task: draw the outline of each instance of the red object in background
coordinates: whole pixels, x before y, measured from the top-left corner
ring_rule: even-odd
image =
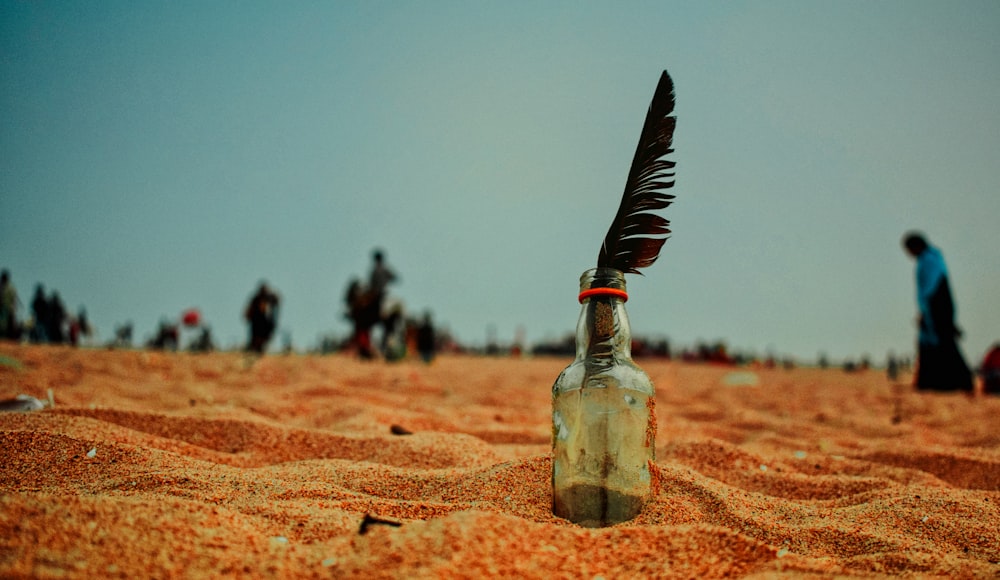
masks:
[[[987,353],[984,358],[981,366],[983,371],[1000,371],[1000,342],[998,342]]]
[[[182,321],[185,326],[191,327],[198,326],[201,320],[200,313],[197,309],[189,309],[182,314]]]
[[[983,389],[986,394],[996,394],[1000,395],[1000,343],[998,341],[984,357],[980,370],[983,380]]]

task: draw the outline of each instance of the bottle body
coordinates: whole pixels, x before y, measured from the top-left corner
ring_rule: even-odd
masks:
[[[631,360],[629,323],[624,307],[624,275],[616,270],[601,268],[586,271],[581,278],[581,297],[588,291],[597,292],[582,299],[581,315],[577,327],[577,358],[560,375],[553,387],[553,513],[585,527],[601,527],[630,520],[639,514],[648,498],[651,484],[650,463],[655,460],[655,393],[648,375]],[[622,291],[618,294],[597,291],[608,288]]]

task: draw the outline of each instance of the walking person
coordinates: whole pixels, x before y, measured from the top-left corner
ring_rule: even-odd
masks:
[[[64,304],[58,291],[53,290],[48,301],[46,325],[46,334],[49,342],[55,344],[63,344],[66,340],[65,326],[67,319],[67,312]]]
[[[919,313],[918,356],[915,386],[921,390],[973,392],[973,380],[971,372],[956,342],[962,333],[955,323],[955,308],[946,265],[941,251],[930,245],[922,234],[910,231],[903,239],[903,245],[907,253],[916,260],[916,296]]]
[[[385,263],[384,253],[380,250],[374,250],[373,255],[373,265],[370,277],[368,291],[371,295],[372,307],[378,318],[382,330],[381,341],[381,348],[384,353],[388,345],[389,338],[392,330],[391,326],[392,322],[388,312],[386,312],[385,303],[388,292],[388,285],[397,281],[397,276]]]
[[[43,285],[39,283],[35,286],[35,291],[31,305],[33,318],[30,336],[31,341],[35,343],[47,343],[49,339],[47,332],[49,325],[49,302],[45,294]]]
[[[261,282],[257,291],[247,305],[244,315],[250,326],[250,338],[247,346],[247,350],[254,353],[263,354],[276,328],[277,314],[279,299],[278,295],[271,290],[265,282]]]

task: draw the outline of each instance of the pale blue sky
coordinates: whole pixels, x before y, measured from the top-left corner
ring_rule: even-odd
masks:
[[[347,333],[341,298],[350,277],[368,274],[371,249],[381,246],[402,280],[392,291],[416,314],[428,308],[464,342],[482,343],[491,324],[504,342],[522,325],[530,342],[563,336],[575,326],[577,276],[595,263],[600,242],[617,207],[646,108],[661,70],[668,69],[677,87],[677,202],[665,211],[675,232],[644,278],[630,277],[629,311],[635,334],[669,336],[677,345],[723,338],[734,348],[813,359],[821,351],[835,358],[913,352],[913,265],[898,245],[905,230],[919,228],[945,253],[972,363],[1000,336],[1000,194],[1000,2],[873,2],[14,2],[0,0],[0,266],[9,268],[25,304],[36,282],[59,290],[71,310],[84,305],[105,340],[115,324],[132,319],[140,339],[151,333],[160,318],[199,306],[224,346],[245,340],[242,306],[262,277],[279,290],[284,300],[280,324],[300,347],[313,345],[321,332]]]

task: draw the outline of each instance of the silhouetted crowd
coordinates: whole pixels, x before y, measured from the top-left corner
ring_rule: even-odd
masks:
[[[421,320],[407,319],[402,301],[389,297],[388,286],[398,281],[398,275],[386,264],[384,252],[376,249],[372,255],[372,266],[367,282],[355,277],[349,283],[344,298],[346,309],[345,317],[352,323],[352,334],[344,346],[357,352],[360,358],[368,360],[381,357],[389,361],[401,360],[411,350],[415,350],[425,362],[432,362],[439,345],[439,339],[434,328],[430,312],[426,312]],[[377,342],[373,336],[376,332],[380,335]]]
[[[12,340],[20,340],[25,337],[32,343],[65,344],[78,345],[82,336],[90,336],[92,331],[85,309],[81,306],[76,316],[68,312],[58,291],[46,294],[44,286],[40,283],[36,285],[31,304],[31,316],[23,322],[18,315],[21,305],[9,271],[5,269],[0,274],[0,337]]]

